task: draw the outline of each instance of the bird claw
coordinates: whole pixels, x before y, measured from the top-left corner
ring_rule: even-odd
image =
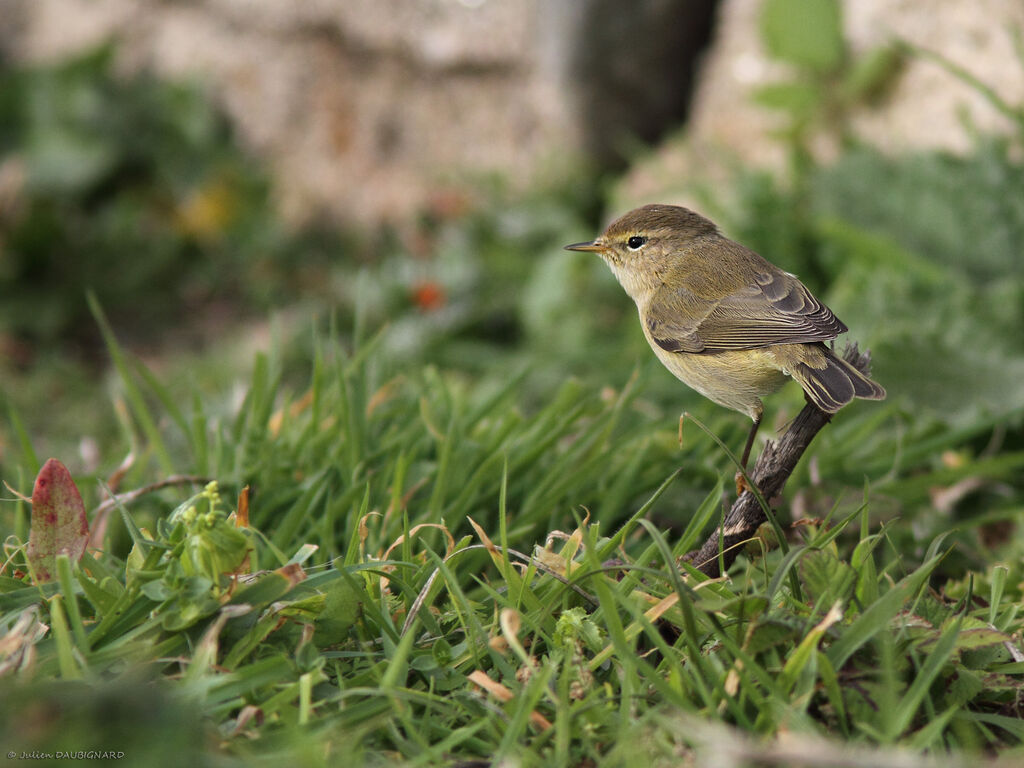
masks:
[[[737,471],[735,475],[735,481],[737,493],[737,497],[741,496],[744,492],[749,491],[753,493],[756,489],[751,483],[749,483],[742,472]]]

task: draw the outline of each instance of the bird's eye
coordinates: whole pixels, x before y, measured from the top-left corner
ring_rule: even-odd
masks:
[[[635,235],[630,237],[627,241],[627,246],[632,250],[636,250],[643,246],[647,242],[647,238],[639,235]]]

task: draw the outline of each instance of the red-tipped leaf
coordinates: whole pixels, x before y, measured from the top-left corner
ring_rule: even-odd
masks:
[[[84,553],[89,537],[89,528],[82,498],[67,468],[58,460],[51,458],[43,466],[36,479],[32,496],[31,525],[27,556],[38,582],[48,582],[54,578],[56,557],[60,554],[67,554],[72,563],[77,562]]]

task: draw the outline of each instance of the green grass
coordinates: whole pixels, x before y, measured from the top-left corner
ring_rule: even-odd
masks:
[[[331,333],[315,334],[306,380],[282,369],[278,349],[255,360],[245,397],[236,410],[170,390],[107,336],[118,374],[124,438],[136,455],[119,487],[129,490],[175,471],[216,481],[216,488],[171,486],[117,506],[104,545],[77,564],[58,562],[58,581],[35,586],[25,577],[28,507],[18,500],[4,504],[5,563],[0,583],[2,742],[15,751],[111,749],[154,764],[194,764],[431,765],[478,759],[537,765],[668,765],[726,733],[739,765],[754,764],[741,748],[781,735],[813,752],[826,739],[851,744],[851,766],[879,758],[872,748],[1019,755],[1024,725],[1018,710],[1024,666],[1009,651],[1022,633],[1019,537],[989,548],[980,532],[999,514],[977,513],[951,532],[948,520],[935,524],[928,493],[971,478],[990,488],[1020,473],[1020,453],[971,454],[970,440],[995,428],[979,422],[967,433],[909,426],[896,402],[852,408],[824,433],[792,481],[783,508],[798,503],[811,521],[792,530],[787,553],[771,544],[771,534],[752,542],[727,579],[709,581],[679,561],[719,520],[732,467],[715,442],[693,428],[677,443],[675,416],[657,400],[662,373],[650,367],[616,381],[566,381],[549,390],[509,366],[484,376],[403,363],[388,353],[388,329],[351,347]],[[738,442],[745,425],[711,405],[697,410],[727,441]],[[38,461],[26,440],[9,481],[26,493]],[[247,485],[250,526],[238,528],[228,516]],[[101,498],[102,477],[79,477],[89,507]],[[546,395],[524,407],[521,393],[532,389]],[[28,727],[26,713],[59,712]],[[957,461],[934,462],[942,451],[959,450]],[[826,480],[811,483],[810,459]]]

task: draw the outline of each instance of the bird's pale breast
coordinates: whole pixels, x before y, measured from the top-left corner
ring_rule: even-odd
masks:
[[[762,411],[761,397],[776,392],[789,377],[780,367],[776,358],[769,349],[756,349],[693,354],[670,352],[665,350],[652,340],[645,327],[645,334],[654,352],[670,372],[697,392],[718,404],[746,414],[755,420]]]

